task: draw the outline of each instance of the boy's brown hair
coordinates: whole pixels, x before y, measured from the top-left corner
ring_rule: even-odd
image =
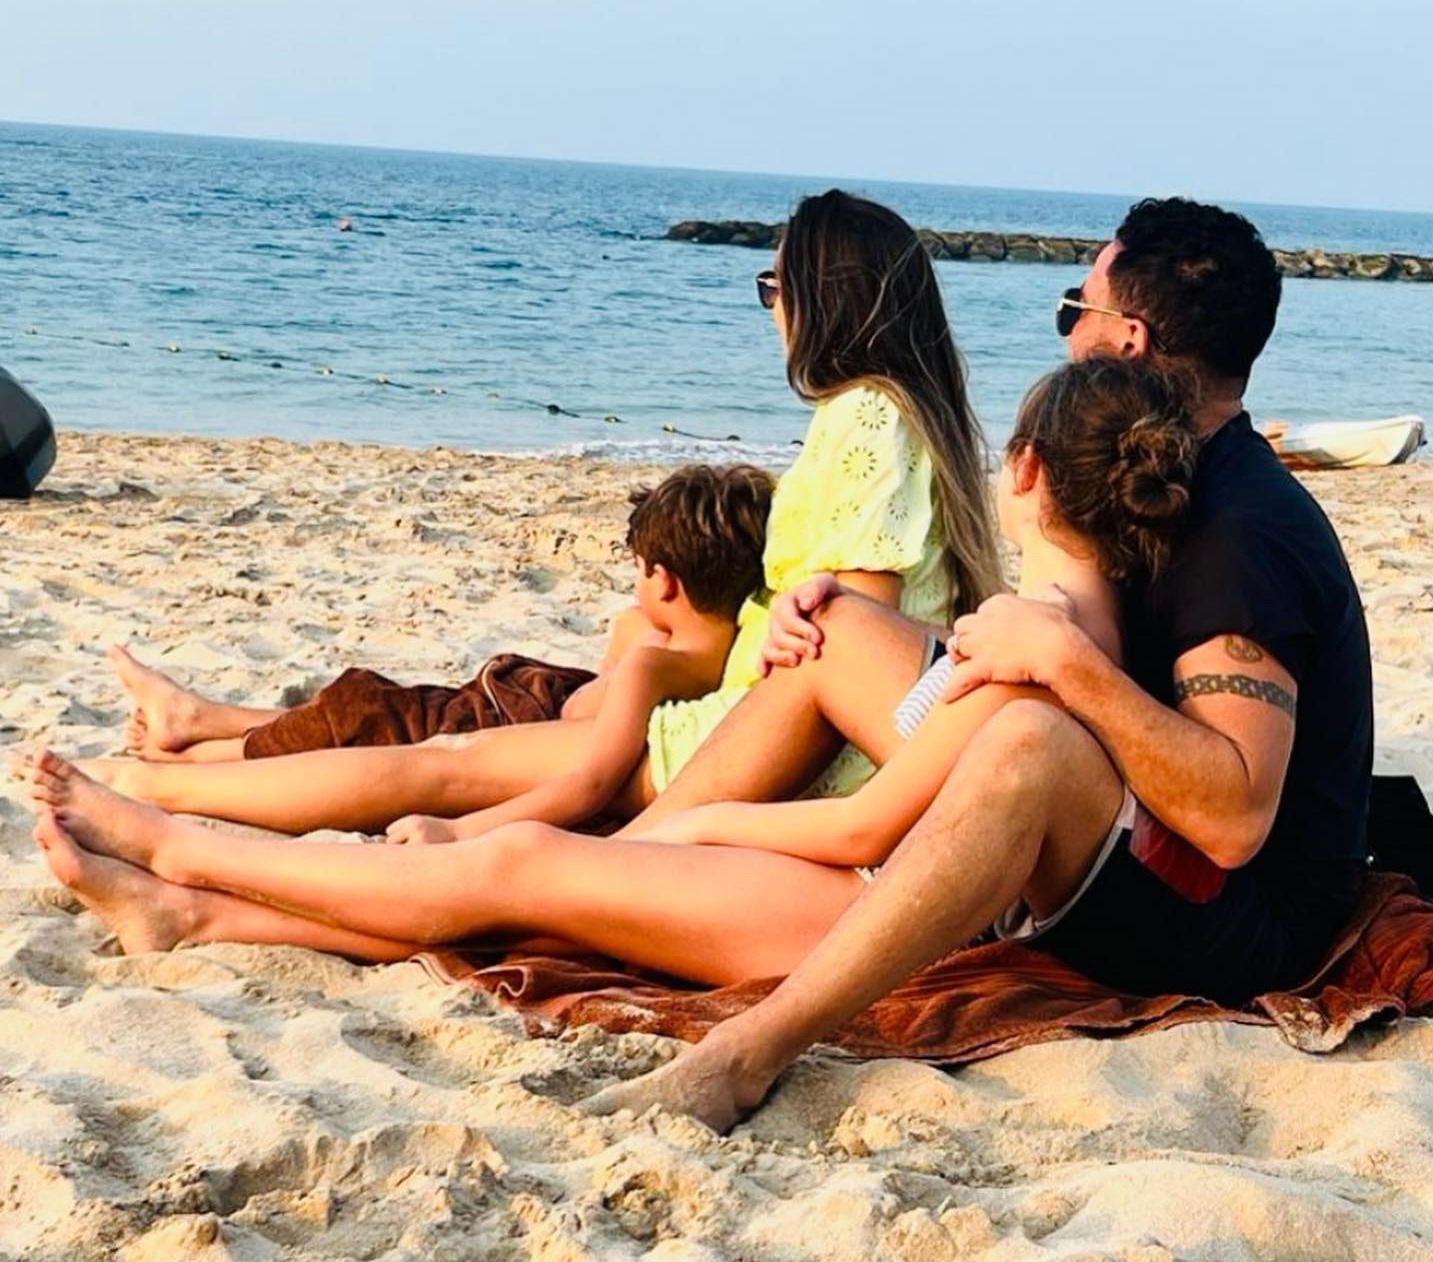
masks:
[[[632,492],[626,545],[643,561],[649,573],[659,563],[681,581],[688,600],[699,613],[715,613],[734,619],[743,601],[763,584],[762,556],[774,480],[767,472],[749,464],[721,467],[694,465],[678,469],[654,488],[638,488]]]

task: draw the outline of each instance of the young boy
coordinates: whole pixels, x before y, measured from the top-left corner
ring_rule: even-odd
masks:
[[[761,585],[761,556],[773,482],[767,474],[749,465],[719,470],[694,465],[671,476],[654,490],[640,489],[632,493],[627,545],[636,560],[636,605],[615,619],[608,650],[598,677],[575,692],[563,706],[563,719],[595,718],[586,762],[500,804],[450,820],[427,815],[407,815],[388,827],[387,841],[397,844],[434,844],[476,837],[510,821],[533,820],[561,826],[583,822],[601,813],[643,759],[651,713],[663,702],[697,698],[717,688],[736,629],[736,615],[744,599]]]
[[[304,780],[306,795],[327,799],[320,809],[339,812],[323,823],[358,828],[380,827],[408,811],[484,807],[456,822],[409,816],[390,827],[390,841],[453,840],[520,818],[570,825],[597,816],[642,762],[649,716],[663,702],[698,697],[718,686],[741,604],[762,582],[762,553],[773,480],[759,468],[690,466],[671,475],[654,489],[633,492],[627,542],[637,561],[636,606],[615,620],[608,651],[598,676],[566,697],[559,723],[528,724],[524,734],[512,729],[512,758],[507,757],[508,728],[481,732],[481,749],[470,747],[503,791],[467,793],[449,774],[454,764],[434,750],[331,748],[244,763],[243,733],[275,713],[208,703],[119,652],[115,664],[139,703],[150,739],[161,727],[173,745],[176,732],[187,727],[193,761],[103,761],[84,764],[87,771],[124,792],[167,807],[273,826],[264,805],[291,779]],[[574,758],[571,738],[552,732],[553,759],[544,757],[546,728],[582,732],[581,747]],[[321,744],[367,745],[360,739]],[[361,732],[363,717],[347,725]],[[430,734],[419,727],[410,740]],[[564,720],[586,721],[583,730]]]

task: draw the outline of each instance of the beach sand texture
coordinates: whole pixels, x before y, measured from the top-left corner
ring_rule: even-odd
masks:
[[[943,1261],[949,1259],[1413,1260],[1433,1257],[1433,1022],[1406,1022],[1321,1059],[1290,1051],[1271,1030],[1202,1024],[1124,1041],[1081,1041],[1031,1048],[949,1075],[919,1064],[806,1057],[752,1121],[724,1140],[679,1117],[582,1119],[565,1102],[661,1062],[675,1047],[665,1040],[582,1029],[556,1040],[532,1040],[486,997],[433,983],[413,964],[370,969],[302,951],[222,945],[127,959],[102,950],[102,926],[52,883],[29,838],[31,815],[14,784],[0,798],[0,1258],[84,1260],[539,1259]],[[58,469],[36,502],[0,506],[5,552],[0,589],[0,741],[90,755],[113,749],[126,707],[102,655],[109,642],[135,642],[149,660],[228,699],[275,703],[360,662],[408,679],[463,679],[488,652],[508,648],[592,665],[608,618],[625,603],[631,564],[615,550],[635,469],[569,460],[533,461],[343,445],[67,436]],[[1307,479],[1340,530],[1368,605],[1376,658],[1381,769],[1413,770],[1433,788],[1433,464]]]

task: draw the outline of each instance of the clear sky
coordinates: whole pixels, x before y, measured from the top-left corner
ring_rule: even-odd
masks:
[[[0,119],[751,171],[1137,194],[1175,193],[1269,202],[1433,211],[1433,163],[1426,160],[1433,114],[1433,0],[1187,0],[1183,3],[1051,0],[974,4],[959,0],[513,0],[500,4],[474,0],[54,0],[8,4],[0,26]]]

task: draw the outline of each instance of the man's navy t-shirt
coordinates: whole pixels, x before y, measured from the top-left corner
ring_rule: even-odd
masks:
[[[1277,659],[1298,685],[1295,736],[1277,816],[1266,842],[1235,883],[1255,883],[1261,900],[1319,939],[1348,912],[1367,862],[1366,824],[1373,749],[1373,713],[1370,653],[1362,604],[1337,537],[1316,501],[1280,463],[1243,413],[1218,430],[1204,443],[1192,493],[1191,520],[1170,564],[1146,589],[1129,591],[1126,604],[1126,653],[1131,675],[1151,694],[1173,706],[1174,663],[1182,654],[1206,642],[1233,635],[1251,640]],[[1240,674],[1240,663],[1231,657],[1225,673]]]

